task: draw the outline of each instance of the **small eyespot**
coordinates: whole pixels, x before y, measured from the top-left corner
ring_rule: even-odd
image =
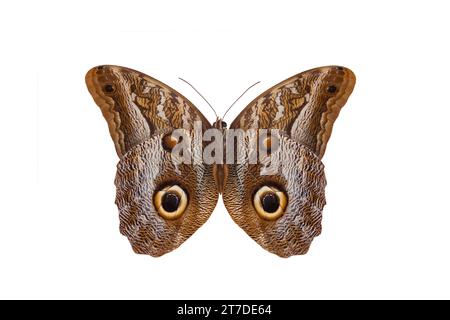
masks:
[[[115,90],[113,85],[111,84],[106,84],[103,89],[106,93],[111,93],[115,91],[113,90]]]
[[[172,132],[171,132],[169,133],[168,133],[162,137],[162,145],[165,150],[170,152],[176,145],[179,141],[174,137],[172,136]],[[180,142],[182,141],[182,137],[180,137]]]
[[[341,71],[345,69],[341,66],[338,66],[337,69]]]
[[[104,68],[104,66],[99,66],[98,65],[97,70],[103,70]]]
[[[167,220],[174,220],[182,216],[183,212],[184,213],[188,203],[188,198],[186,192],[182,188],[177,185],[172,185],[164,188],[157,192],[154,197],[154,204],[157,211],[160,216]]]
[[[253,200],[253,204],[255,209],[258,214],[262,219],[271,221],[277,219],[284,214],[287,203],[287,198],[284,192],[275,187],[271,186],[263,186],[258,190],[254,196]]]
[[[337,90],[336,86],[332,85],[330,86],[328,86],[327,91],[329,93],[335,93]]]
[[[272,141],[270,136],[267,137],[263,140],[262,145],[263,149],[268,153],[266,154],[270,154],[271,153]]]

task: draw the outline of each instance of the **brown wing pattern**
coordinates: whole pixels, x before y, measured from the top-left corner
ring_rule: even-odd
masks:
[[[331,134],[333,123],[352,92],[356,79],[352,71],[346,68],[337,66],[328,66],[314,69],[300,73],[282,82],[266,91],[250,103],[231,124],[230,128],[252,129],[265,128],[280,129],[289,135],[292,139],[309,148],[321,158],[323,157],[327,143]]]
[[[93,68],[86,74],[86,83],[89,91],[102,112],[108,124],[110,133],[115,145],[117,153],[121,157],[134,146],[140,143],[154,134],[168,129],[181,128],[192,131],[194,120],[202,121],[203,130],[212,127],[207,120],[189,100],[173,89],[161,82],[140,72],[124,67],[104,65]]]

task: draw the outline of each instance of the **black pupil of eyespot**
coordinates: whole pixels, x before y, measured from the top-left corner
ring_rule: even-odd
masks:
[[[336,86],[332,85],[328,87],[327,90],[329,93],[332,93],[336,92],[337,89]]]
[[[162,201],[162,205],[165,211],[169,212],[173,212],[176,211],[179,205],[179,202],[180,200],[178,195],[173,193],[166,193],[163,197]]]
[[[110,84],[108,84],[104,86],[104,91],[110,93],[114,91],[114,87]]]
[[[277,195],[273,193],[268,193],[264,195],[261,201],[263,209],[267,212],[269,213],[273,213],[278,210],[279,206],[279,199]]]

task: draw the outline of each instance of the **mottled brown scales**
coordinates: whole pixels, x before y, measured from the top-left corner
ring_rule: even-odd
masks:
[[[332,126],[341,109],[352,92],[356,79],[354,75],[349,69],[336,67],[321,67],[304,72],[288,79],[269,89],[254,100],[243,110],[230,126],[230,128],[274,128],[283,130],[289,134],[291,138],[308,147],[322,158],[325,151],[326,144],[331,134]],[[255,124],[253,113],[254,108],[263,113]],[[274,121],[277,110],[283,114],[278,121]],[[334,93],[328,93],[327,88],[333,85],[336,89]],[[276,100],[279,95],[279,101]]]
[[[205,125],[204,129],[211,127],[205,117],[183,96],[163,83],[144,74],[128,68],[113,66],[103,66],[91,69],[86,75],[86,83],[89,91],[102,112],[106,120],[119,157],[121,157],[134,146],[151,137],[153,133],[164,131],[165,129],[182,128],[189,130],[193,129],[193,121],[198,120],[202,121]],[[183,122],[182,117],[187,114],[193,119],[186,126]],[[104,89],[108,86],[115,88],[112,92]]]
[[[355,75],[348,69],[336,66],[322,67],[303,72],[280,83],[263,93],[249,104],[231,124],[230,129],[279,129],[281,133],[279,147],[275,150],[271,149],[272,139],[264,141],[263,147],[270,150],[278,170],[267,175],[261,175],[261,170],[270,167],[270,163],[250,164],[248,156],[253,149],[248,136],[244,142],[245,153],[240,156],[241,164],[184,164],[172,161],[170,153],[176,143],[170,135],[174,128],[183,128],[193,140],[194,120],[202,121],[202,131],[213,127],[193,104],[180,94],[163,83],[144,74],[127,68],[115,66],[101,66],[91,69],[85,77],[89,91],[105,117],[120,160],[118,164],[115,183],[117,188],[116,203],[119,209],[121,233],[127,236],[135,252],[158,256],[162,255],[178,247],[206,222],[215,207],[219,193],[223,193],[224,203],[234,221],[253,239],[265,249],[282,257],[306,253],[314,237],[320,234],[322,211],[325,201],[325,178],[323,165],[321,161],[336,118],[352,92],[355,82]],[[179,211],[160,213],[161,207],[169,210],[180,202],[178,195],[187,200],[187,206],[182,208],[182,215]],[[164,195],[165,190],[179,190],[169,196]],[[154,200],[158,192],[158,203],[156,208]],[[171,203],[163,204],[164,199],[171,199]],[[222,129],[220,120],[214,125]],[[271,213],[277,214],[272,220]]]

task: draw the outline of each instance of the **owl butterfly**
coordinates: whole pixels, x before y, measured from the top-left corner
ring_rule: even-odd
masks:
[[[333,124],[352,91],[355,84],[355,77],[351,70],[337,66],[321,67],[298,74],[282,82],[263,93],[249,104],[230,125],[230,129],[241,129],[245,131],[268,129],[277,129],[280,133],[276,150],[271,148],[271,136],[267,135],[260,147],[276,155],[275,159],[280,164],[279,169],[271,174],[262,175],[261,170],[266,164],[249,162],[251,150],[248,138],[243,145],[243,152],[231,163],[208,163],[203,162],[179,163],[172,161],[171,152],[181,140],[173,135],[174,129],[182,129],[189,133],[188,139],[196,139],[192,135],[196,123],[200,123],[201,133],[213,128],[228,132],[226,125],[220,118],[212,125],[189,100],[165,84],[142,73],[124,67],[104,65],[91,69],[86,76],[88,90],[101,110],[106,121],[119,158],[115,183],[117,188],[116,201],[120,216],[120,232],[127,236],[135,252],[155,256],[160,256],[177,248],[205,223],[211,214],[221,192],[224,203],[232,218],[249,236],[265,249],[282,257],[306,253],[314,237],[321,233],[321,220],[325,199],[324,191],[326,183],[322,158],[331,133]],[[200,141],[196,148],[205,148],[206,141]]]

